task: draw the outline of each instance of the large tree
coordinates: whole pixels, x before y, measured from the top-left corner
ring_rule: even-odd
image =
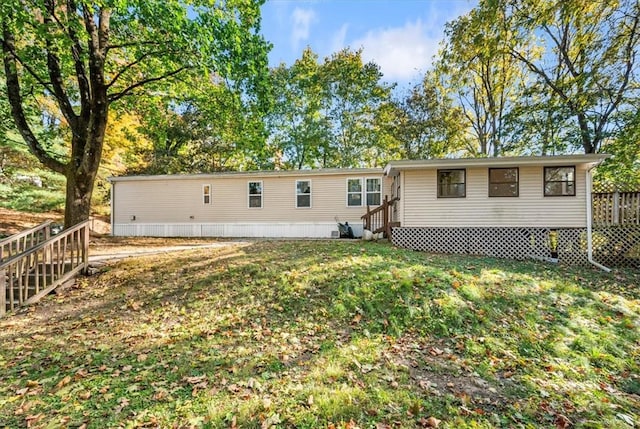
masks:
[[[66,175],[65,225],[70,226],[89,217],[92,190],[101,159],[110,106],[116,102],[148,92],[161,95],[163,86],[196,72],[208,76],[212,84],[231,86],[249,96],[262,83],[266,68],[268,45],[259,34],[261,0],[107,0],[96,2],[77,0],[4,0],[0,6],[0,22],[6,92],[16,126],[31,151],[47,168]],[[47,142],[33,130],[39,125],[31,121],[27,111],[43,99],[53,99],[63,119],[58,124],[69,129],[68,152],[62,157],[48,150]]]
[[[510,137],[507,132],[509,113],[513,107],[522,77],[522,68],[520,63],[512,58],[505,46],[509,33],[502,26],[497,25],[504,17],[504,11],[498,7],[488,8],[481,5],[460,18],[447,24],[445,29],[446,41],[440,55],[436,70],[437,74],[443,75],[447,78],[449,89],[455,96],[463,113],[463,117],[472,137],[468,150],[472,154],[478,156],[499,156],[509,149]]]
[[[377,116],[380,109],[390,97],[391,87],[383,82],[379,66],[372,62],[366,63],[362,60],[362,52],[345,49],[331,55],[319,64],[317,55],[307,48],[299,59],[291,66],[281,65],[272,71],[272,77],[275,106],[268,120],[271,144],[276,158],[282,157],[284,162],[279,163],[285,168],[344,167],[377,165],[387,156],[381,140],[383,132],[377,125]]]
[[[640,44],[640,6],[637,0],[594,1],[590,0],[484,0],[479,7],[493,13],[495,26],[509,36],[509,54],[526,66],[546,94],[545,98],[554,102],[567,112],[576,124],[576,146],[581,146],[585,153],[599,152],[602,144],[615,132],[615,117],[622,112],[633,108],[630,102],[638,97],[638,85],[636,73]]]
[[[389,103],[385,107],[386,113],[383,122],[390,139],[395,140],[397,149],[388,156],[409,159],[421,159],[440,158],[463,149],[465,145],[465,117],[461,108],[453,105],[453,102],[440,83],[435,72],[428,72],[421,83],[415,86],[407,93]]]
[[[270,135],[269,144],[275,151],[275,163],[279,167],[298,169],[323,166],[322,157],[328,153],[329,143],[331,139],[329,125],[326,115],[326,110],[329,100],[326,84],[321,74],[322,66],[319,62],[317,54],[307,47],[299,58],[289,67],[282,63],[271,71],[274,91],[274,108],[267,118]]]

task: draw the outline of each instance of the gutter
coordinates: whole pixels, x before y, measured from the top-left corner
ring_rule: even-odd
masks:
[[[592,229],[592,176],[591,171],[601,163],[599,162],[586,169],[586,214],[587,236],[587,252],[588,262],[606,272],[611,272],[611,269],[593,260],[593,251],[592,244],[593,246]]]

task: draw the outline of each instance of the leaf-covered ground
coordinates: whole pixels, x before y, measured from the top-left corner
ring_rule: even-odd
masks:
[[[486,258],[431,255],[397,249],[385,244],[338,241],[265,241],[242,247],[232,246],[142,257],[102,267],[101,272],[21,313],[0,320],[0,427],[257,427],[340,428],[435,427],[446,428],[523,427],[630,427],[640,424],[640,273],[632,272],[603,273],[589,268],[569,269],[541,263],[504,261]]]

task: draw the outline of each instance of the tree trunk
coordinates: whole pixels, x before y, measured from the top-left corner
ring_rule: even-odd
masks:
[[[66,193],[65,210],[64,225],[65,229],[73,226],[90,218],[91,199],[94,181],[92,176],[83,174],[80,175],[69,169],[66,175]]]

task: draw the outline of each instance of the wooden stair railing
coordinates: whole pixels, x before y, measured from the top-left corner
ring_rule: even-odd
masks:
[[[54,289],[72,278],[82,271],[86,272],[88,267],[89,221],[85,221],[74,226],[23,252],[0,262],[0,317],[9,311],[13,311],[21,306],[36,302]]]
[[[47,221],[35,227],[13,235],[4,239],[0,240],[0,264],[14,256],[22,253],[32,248],[49,239],[51,235],[51,227],[52,221]]]
[[[381,205],[372,210],[369,205],[367,208],[367,212],[362,217],[364,229],[368,230],[375,234],[382,232],[384,232],[387,238],[391,239],[391,228],[398,225],[396,222],[391,222],[391,211],[395,202],[399,200],[398,196],[389,200],[386,195]]]

